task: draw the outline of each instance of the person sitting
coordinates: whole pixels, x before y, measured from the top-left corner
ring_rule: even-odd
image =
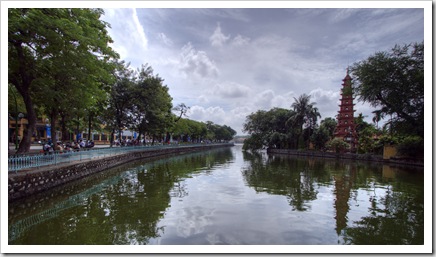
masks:
[[[45,143],[43,146],[44,155],[47,155],[48,154],[51,147],[48,143]]]
[[[55,147],[55,150],[61,152],[63,152],[64,149],[61,143],[59,142],[58,142]]]
[[[78,142],[74,142],[73,144],[73,148],[75,151],[79,151],[80,150],[80,146]]]

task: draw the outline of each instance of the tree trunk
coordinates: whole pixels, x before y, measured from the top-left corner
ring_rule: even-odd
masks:
[[[88,122],[88,141],[91,140],[91,129],[92,125],[91,127],[92,121],[92,113],[89,113]]]
[[[166,132],[165,141],[165,143],[170,143],[170,133],[168,132]]]
[[[56,145],[58,140],[56,130],[57,117],[58,118],[55,110],[52,110],[50,117],[51,121],[51,135],[53,146],[54,148]]]
[[[62,141],[64,141],[68,139],[69,141],[70,139],[70,134],[66,127],[66,115],[62,113],[60,114],[61,118],[61,125],[62,137]]]
[[[23,137],[17,150],[16,154],[21,154],[29,152],[31,144],[32,135],[36,125],[36,115],[30,95],[30,91],[29,89],[34,77],[31,73],[33,66],[31,62],[26,61],[23,50],[22,42],[14,42],[13,45],[17,52],[18,62],[19,64],[17,78],[15,76],[11,76],[10,79],[11,82],[16,88],[23,98],[27,113],[27,117],[28,123],[27,130],[24,130]]]
[[[110,138],[110,147],[113,147],[114,137],[115,132],[113,128],[111,131]]]
[[[23,137],[20,143],[16,153],[19,154],[23,154],[29,152],[30,149],[33,132],[35,130],[36,122],[36,115],[33,106],[33,104],[28,91],[23,91],[23,92],[19,90],[19,91],[23,98],[26,107],[28,124],[26,129],[24,130]]]

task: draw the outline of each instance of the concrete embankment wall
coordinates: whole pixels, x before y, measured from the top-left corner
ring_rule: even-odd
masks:
[[[343,153],[324,152],[316,151],[311,151],[309,150],[305,151],[289,149],[268,149],[267,152],[273,154],[279,154],[299,156],[303,156],[324,158],[347,159],[365,161],[376,162],[380,162],[386,164],[394,164],[407,165],[420,166],[424,166],[423,162],[418,160],[406,159],[399,159],[393,158],[387,159],[380,155],[363,154]]]
[[[16,174],[9,174],[8,179],[8,200],[11,201],[18,199],[56,187],[105,170],[110,168],[136,160],[143,159],[152,159],[159,156],[163,157],[168,156],[208,150],[213,148],[234,146],[232,144],[218,144],[214,145],[208,145],[188,147],[181,147],[157,149],[131,152],[100,159],[48,167],[19,172]]]

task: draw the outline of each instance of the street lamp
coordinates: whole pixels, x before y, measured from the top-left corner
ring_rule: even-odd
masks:
[[[23,113],[18,113],[18,114],[15,119],[15,150],[19,149],[18,148],[18,119],[22,120],[21,119],[25,116],[24,115]]]

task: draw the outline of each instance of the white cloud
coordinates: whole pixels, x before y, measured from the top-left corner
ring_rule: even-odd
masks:
[[[172,40],[168,38],[165,34],[161,32],[162,33],[158,33],[158,37],[164,44],[168,46],[172,46],[173,44]]]
[[[210,102],[208,98],[206,97],[208,96],[203,95],[199,95],[197,99],[199,103],[204,104],[206,104]]]
[[[288,92],[288,93],[281,95],[277,95],[273,98],[271,103],[272,107],[284,108],[285,109],[290,109],[290,107],[293,101],[294,93],[292,92]]]
[[[116,9],[105,9],[105,15],[103,15],[101,19],[107,22],[111,25],[111,29],[108,29],[109,34],[114,42],[111,46],[120,55],[120,59],[131,62],[133,67],[140,67],[140,65],[144,63],[145,58],[147,57],[148,41],[135,9],[129,9],[120,8]]]
[[[222,46],[228,39],[229,41],[230,35],[227,36],[222,33],[221,30],[220,24],[218,23],[216,28],[213,34],[211,35],[209,39],[211,43],[212,46]]]
[[[239,84],[234,82],[225,82],[227,83],[223,83],[215,85],[212,91],[213,91],[215,95],[226,98],[237,98],[244,97],[248,96],[250,92],[250,88],[244,85]]]
[[[147,49],[148,41],[145,35],[144,29],[139,21],[137,13],[135,8],[133,9],[132,18],[133,20],[135,25],[136,31],[142,44],[142,46],[146,49]]]
[[[191,43],[187,43],[182,49],[180,56],[180,69],[187,75],[194,75],[200,77],[214,77],[218,75],[218,69],[213,61],[209,59],[205,51],[198,51],[193,47]]]
[[[214,106],[208,107],[206,108],[202,106],[194,105],[189,109],[188,113],[187,113],[190,119],[200,121],[206,122],[207,121],[212,121],[215,123],[222,125],[225,120],[226,113],[225,112],[222,108],[218,106]]]
[[[304,93],[312,95],[312,101],[316,102],[322,117],[333,117],[337,114],[341,87],[347,66],[364,59],[376,51],[385,51],[391,49],[396,43],[419,42],[423,40],[423,12],[417,8],[403,9],[366,9],[358,8],[353,10],[345,8],[337,9],[316,8],[262,9],[137,9],[132,13],[132,9],[105,9],[105,18],[112,26],[110,33],[115,42],[113,46],[122,58],[136,67],[143,63],[149,63],[168,85],[175,104],[182,102],[192,107],[190,118],[205,121],[210,120],[216,123],[229,125],[239,132],[247,115],[260,109],[266,110],[276,107],[289,109],[295,98]],[[370,117],[372,108],[367,103],[361,104],[356,102],[356,114],[361,112]],[[153,40],[145,36],[153,35]]]
[[[331,15],[329,20],[333,23],[337,23],[347,19],[356,14],[359,10],[360,9],[345,8],[343,9],[338,9]]]
[[[259,109],[268,110],[275,107],[289,109],[293,101],[294,92],[291,91],[289,92],[277,94],[276,92],[270,89],[268,89],[263,91],[256,94],[251,100],[246,102],[245,105],[249,107],[254,112]]]
[[[248,44],[250,40],[250,38],[242,36],[238,34],[237,36],[233,38],[232,43],[232,45],[237,46],[243,46]]]
[[[255,101],[254,100],[256,107],[257,105],[259,109],[263,109],[266,110],[271,108],[272,106],[272,101],[275,96],[274,92],[272,90],[268,89],[269,90],[266,90],[257,95],[256,94]]]
[[[311,101],[313,101],[317,103],[317,105],[322,105],[326,104],[328,105],[332,105],[332,103],[339,103],[340,95],[340,89],[339,86],[337,91],[327,90],[319,88],[313,89],[315,90],[310,91],[309,95],[311,95]]]

